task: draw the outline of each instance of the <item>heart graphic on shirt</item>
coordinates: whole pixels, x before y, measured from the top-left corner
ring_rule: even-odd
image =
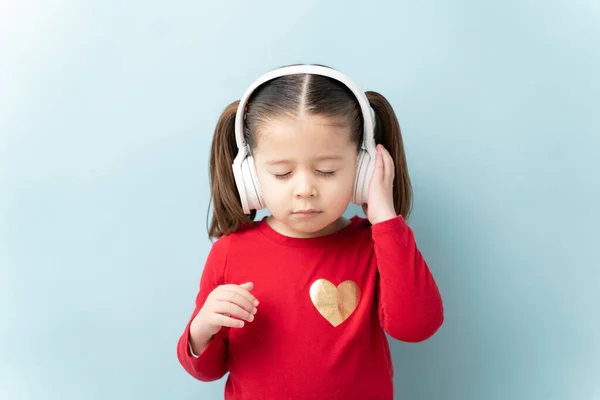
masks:
[[[351,280],[347,280],[339,284],[337,287],[332,283],[326,279],[318,279],[310,286],[310,298],[315,307],[324,318],[335,327],[339,325],[343,322],[353,313],[357,306],[360,298],[360,290],[357,284]]]

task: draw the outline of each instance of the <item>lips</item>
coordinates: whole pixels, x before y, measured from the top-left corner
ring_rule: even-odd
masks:
[[[293,212],[293,214],[316,214],[320,212],[320,211],[313,209],[307,209],[303,210],[298,210]]]
[[[317,210],[311,209],[307,209],[305,210],[298,210],[293,212],[292,214],[295,218],[306,219],[314,217],[320,214],[321,212]]]

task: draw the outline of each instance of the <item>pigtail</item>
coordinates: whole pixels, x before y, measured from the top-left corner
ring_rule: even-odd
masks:
[[[212,218],[208,227],[208,214],[207,218],[207,227],[209,238],[217,239],[224,235],[234,232],[244,225],[251,223],[257,213],[254,209],[249,216],[244,214],[233,174],[232,165],[238,151],[235,138],[235,119],[239,101],[235,101],[224,110],[217,123],[213,138],[210,154],[209,176],[210,180],[212,209]]]
[[[394,205],[396,213],[407,220],[412,208],[412,200],[413,192],[408,170],[407,164],[400,127],[395,113],[391,105],[383,95],[373,91],[369,91],[365,93],[375,114],[375,128],[374,135],[376,144],[382,144],[388,151],[394,160],[395,170],[395,180],[393,189]]]

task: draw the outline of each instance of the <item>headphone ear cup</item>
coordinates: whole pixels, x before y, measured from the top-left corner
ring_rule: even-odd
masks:
[[[357,169],[354,188],[353,203],[360,205],[367,203],[368,198],[369,186],[373,171],[374,166],[373,161],[367,151],[363,149],[359,153],[357,161]]]
[[[243,161],[241,166],[242,174],[243,186],[246,194],[247,204],[244,210],[248,214],[252,209],[257,210],[264,208],[263,198],[255,168],[253,157],[249,154]]]

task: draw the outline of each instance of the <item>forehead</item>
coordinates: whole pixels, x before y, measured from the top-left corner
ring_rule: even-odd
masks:
[[[326,154],[342,154],[352,152],[356,146],[351,142],[350,130],[338,120],[318,115],[305,115],[298,117],[287,117],[270,120],[263,124],[259,129],[256,147],[254,151],[257,156],[293,159],[311,159],[321,157]]]

